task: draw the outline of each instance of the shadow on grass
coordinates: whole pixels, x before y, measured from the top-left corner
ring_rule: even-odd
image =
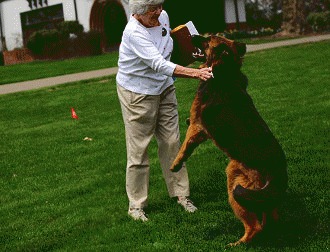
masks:
[[[277,250],[283,248],[295,248],[300,247],[301,243],[308,244],[308,240],[312,240],[317,231],[317,224],[318,220],[316,216],[311,214],[306,208],[306,204],[304,201],[305,195],[294,193],[289,190],[285,198],[279,207],[279,213],[280,217],[279,222],[266,229],[261,233],[255,237],[254,241],[247,245],[242,246],[248,248]],[[226,177],[224,171],[217,169],[213,170],[211,169],[198,179],[204,182],[194,186],[194,195],[197,195],[196,204],[210,204],[209,211],[216,211],[220,208],[224,211],[228,210],[229,215],[220,217],[221,225],[206,231],[208,240],[217,239],[218,236],[224,236],[224,230],[229,239],[228,242],[232,242],[231,238],[238,239],[243,235],[243,226],[239,220],[233,220],[235,218],[227,199]]]
[[[280,217],[279,222],[271,227],[266,229],[256,237],[254,241],[248,246],[253,248],[260,247],[266,247],[279,249],[281,248],[290,247],[294,248],[299,246],[302,242],[311,239],[315,235],[317,219],[308,212],[304,203],[302,195],[295,194],[289,192],[286,197],[283,203],[280,205],[279,210]]]
[[[316,228],[317,218],[311,215],[307,210],[302,196],[292,193],[288,193],[285,200],[279,208],[280,218],[279,222],[271,229],[269,228],[264,230],[250,245],[252,247],[268,247],[280,249],[286,247],[293,247],[291,248],[299,247],[303,243],[310,243],[305,240],[312,240],[316,232]]]

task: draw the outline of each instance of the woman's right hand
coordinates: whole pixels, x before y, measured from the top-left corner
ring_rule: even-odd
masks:
[[[199,80],[205,81],[211,78],[213,78],[212,68],[210,67],[200,68],[200,69],[185,67],[178,65],[177,65],[174,71],[173,76],[177,77],[192,78],[201,79]]]
[[[197,76],[197,78],[203,81],[205,81],[211,78],[214,78],[212,71],[212,68],[208,67],[204,67],[206,68],[196,69],[198,71]]]

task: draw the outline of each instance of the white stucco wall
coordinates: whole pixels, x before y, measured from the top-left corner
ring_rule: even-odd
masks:
[[[85,1],[80,0],[76,0],[78,16],[78,19],[79,23],[83,25],[85,31],[89,31],[90,29],[89,21],[90,19],[90,14],[92,6],[94,2],[94,0],[83,0]],[[74,8],[73,4],[72,7],[73,8]]]
[[[226,0],[225,3],[225,20],[227,24],[230,23],[236,23],[236,16],[235,9],[234,0]],[[239,18],[240,22],[246,22],[245,2],[244,0],[237,0],[238,4],[238,6]]]
[[[2,21],[3,34],[5,38],[7,47],[8,50],[12,50],[23,46],[22,31],[21,21],[20,17],[20,13],[25,12],[31,10],[26,0],[9,0],[1,3],[1,7],[2,11],[1,15]],[[84,30],[87,31],[89,30],[89,23],[90,11],[94,0],[76,0],[77,7],[78,17],[79,22],[84,26]],[[74,0],[48,0],[48,6],[54,5],[62,3],[63,5],[64,20],[75,20]],[[0,42],[0,50],[3,48]]]
[[[20,47],[23,45],[22,38],[22,31],[20,17],[20,13],[30,10],[27,0],[13,0],[11,1],[6,1],[1,4],[2,14],[1,12],[3,34],[6,40],[7,48],[8,50],[12,50],[16,47]]]

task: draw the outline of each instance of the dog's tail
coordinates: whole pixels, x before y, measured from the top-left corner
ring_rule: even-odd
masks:
[[[281,189],[282,186],[279,186],[275,181],[271,180],[267,181],[264,187],[258,190],[248,189],[240,185],[236,186],[233,192],[233,196],[236,201],[242,206],[249,210],[254,212],[265,211],[273,209],[283,198],[285,194],[286,189]]]

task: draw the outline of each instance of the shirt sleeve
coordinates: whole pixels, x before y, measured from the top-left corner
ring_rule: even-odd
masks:
[[[129,39],[131,48],[134,53],[147,65],[157,72],[168,76],[172,76],[176,66],[176,64],[166,60],[158,50],[149,37],[139,32],[132,32]]]

